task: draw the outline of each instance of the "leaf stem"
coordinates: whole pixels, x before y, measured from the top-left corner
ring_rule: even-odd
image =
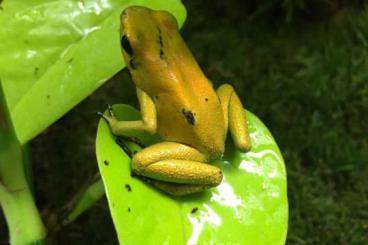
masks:
[[[10,236],[10,243],[13,245],[21,245],[26,244],[39,243],[43,241],[46,235],[46,230],[42,222],[40,215],[36,206],[30,189],[25,175],[25,171],[23,161],[22,147],[17,139],[11,122],[4,95],[1,80],[0,83],[0,204],[2,208],[8,225]]]
[[[75,221],[80,215],[88,209],[94,204],[101,199],[105,192],[104,186],[101,178],[98,175],[98,178],[91,184],[81,190],[81,192],[76,195],[73,199],[67,206],[66,210],[67,214],[63,221],[62,220],[62,225],[66,225],[71,223]]]

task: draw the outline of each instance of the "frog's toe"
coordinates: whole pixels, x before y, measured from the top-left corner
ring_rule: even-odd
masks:
[[[111,117],[114,117],[114,114],[112,106],[109,104],[108,105],[108,112]]]
[[[97,112],[97,115],[101,117],[109,124],[110,124],[110,118],[103,113],[101,112]]]
[[[100,112],[98,112],[97,115],[98,115],[106,121],[106,122],[109,126],[114,133],[114,125],[116,122],[116,118],[114,116],[110,116]]]
[[[97,112],[97,114],[98,116],[103,118],[104,120],[108,122],[108,118],[105,114],[104,116],[104,113],[100,112]]]

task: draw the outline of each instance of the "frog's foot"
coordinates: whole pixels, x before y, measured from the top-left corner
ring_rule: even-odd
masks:
[[[108,124],[110,128],[113,128],[113,126],[117,121],[117,119],[115,118],[112,106],[109,103],[108,105],[108,110],[107,108],[108,115],[105,114],[101,112],[97,112],[97,115],[103,118]]]
[[[222,182],[222,173],[220,169],[214,166],[207,164],[209,158],[197,150],[193,148],[183,144],[172,142],[162,142],[146,148],[139,152],[133,157],[132,164],[132,169],[136,174],[150,178],[157,187],[173,195],[184,195],[205,190],[211,187],[216,186]]]
[[[110,116],[111,117],[115,117],[114,114],[112,106],[109,104],[108,105],[108,112]]]

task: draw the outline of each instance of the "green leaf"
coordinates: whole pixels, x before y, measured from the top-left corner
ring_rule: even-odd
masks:
[[[224,158],[213,163],[222,168],[224,175],[224,180],[218,187],[202,193],[180,198],[170,196],[131,176],[130,159],[115,142],[105,121],[101,120],[99,124],[96,142],[96,150],[99,168],[103,179],[112,216],[120,243],[125,244],[210,244],[211,241],[217,244],[284,244],[287,230],[288,210],[286,187],[286,175],[283,159],[273,137],[261,121],[253,113],[247,112],[252,143],[252,150],[245,154],[236,150],[229,140]],[[135,109],[126,105],[115,105],[114,110],[119,120],[134,120],[141,117]],[[146,135],[139,135],[145,141],[149,140]]]
[[[120,19],[121,10],[130,5],[143,5],[155,9],[162,9],[167,10],[174,14],[181,26],[186,18],[185,7],[177,0],[139,0],[133,1],[123,0],[119,1],[115,0],[87,0],[83,1],[63,0],[48,1],[44,0],[15,0],[3,2],[0,11],[0,76],[3,82],[4,90],[11,112],[16,133],[21,143],[25,143],[42,131],[106,81],[110,77],[124,67],[119,41]]]

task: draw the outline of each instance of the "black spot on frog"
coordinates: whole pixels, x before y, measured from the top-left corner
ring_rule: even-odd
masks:
[[[163,40],[161,30],[162,29],[158,28],[158,38],[160,49],[160,59],[164,60],[165,58],[165,56],[163,48],[164,44],[163,45]]]
[[[196,122],[195,113],[191,112],[193,111],[182,109],[182,113],[186,119],[189,124],[193,126],[194,126]]]

